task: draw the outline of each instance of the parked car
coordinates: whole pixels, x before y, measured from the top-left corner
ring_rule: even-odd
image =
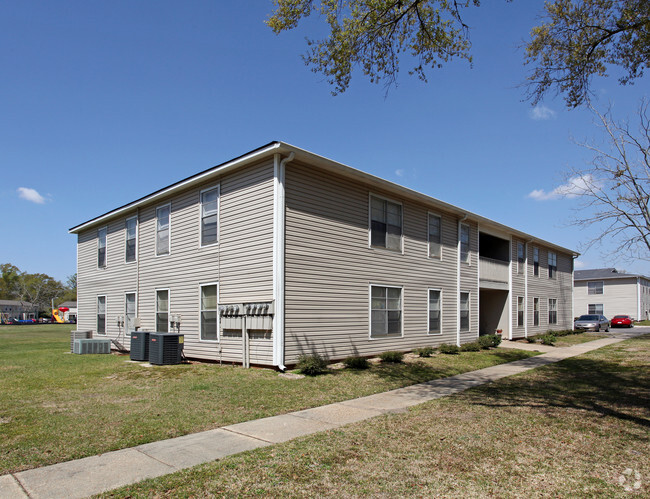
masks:
[[[611,323],[611,327],[624,327],[633,328],[633,318],[628,315],[617,315],[612,318]]]
[[[587,315],[581,315],[574,323],[574,329],[579,330],[592,330],[598,332],[603,328],[607,331],[609,331],[610,323],[606,317],[602,315],[596,315],[591,314]]]

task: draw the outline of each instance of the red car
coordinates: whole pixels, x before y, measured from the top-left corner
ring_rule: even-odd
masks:
[[[633,328],[633,319],[628,315],[615,315],[611,320],[611,327],[624,327]]]

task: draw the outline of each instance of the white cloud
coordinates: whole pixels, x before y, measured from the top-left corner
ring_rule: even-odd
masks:
[[[35,189],[24,187],[19,187],[17,190],[19,197],[23,199],[34,203],[41,204],[45,204],[45,198],[38,193]]]
[[[529,113],[530,118],[534,120],[548,120],[556,117],[556,112],[546,106],[542,105],[536,105]]]
[[[589,186],[596,187],[597,189],[597,181],[590,175],[583,175],[585,176],[572,177],[568,182],[557,187],[551,191],[547,192],[542,189],[534,190],[528,194],[528,197],[539,201],[563,198],[574,198],[588,191]]]
[[[403,177],[405,172],[404,171],[403,169],[399,169],[395,171],[395,175],[399,177]]]

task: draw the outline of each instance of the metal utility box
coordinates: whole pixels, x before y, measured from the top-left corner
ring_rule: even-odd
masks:
[[[184,342],[184,335],[171,333],[149,333],[149,363],[157,365],[167,365],[180,364],[182,361],[182,354]]]
[[[89,331],[82,331],[75,330],[71,331],[71,345],[70,352],[74,354],[74,346],[75,340],[80,339],[91,339],[92,337],[92,331],[88,330]]]
[[[110,354],[111,348],[111,343],[110,339],[76,339],[74,342],[73,354]]]
[[[130,334],[131,341],[130,342],[130,359],[136,361],[149,361],[149,332],[139,331],[132,331]]]

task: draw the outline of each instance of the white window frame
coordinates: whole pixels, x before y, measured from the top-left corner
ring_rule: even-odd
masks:
[[[404,287],[402,286],[391,285],[379,283],[370,283],[368,289],[368,320],[369,318],[368,330],[369,340],[381,340],[397,338],[404,338]],[[372,287],[378,287],[400,289],[400,306],[401,304],[400,313],[400,336],[387,334],[386,335],[374,336],[372,334]]]
[[[125,227],[124,231],[125,237],[125,247],[124,260],[126,264],[132,264],[137,262],[138,258],[138,227],[139,221],[137,215],[125,219]],[[127,260],[128,236],[128,225],[131,220],[135,220],[135,235],[134,239],[135,243],[135,250],[134,259],[130,261]]]
[[[459,306],[458,315],[458,328],[460,332],[466,332],[471,331],[471,292],[467,291],[460,291],[458,301]],[[462,311],[460,307],[462,306],[462,295],[467,294],[467,313],[468,311],[467,320],[467,328],[463,329],[462,324]]]
[[[549,251],[547,256],[548,278],[551,279],[556,279],[557,269],[557,253]],[[553,255],[553,257],[554,265],[551,265],[551,255]]]
[[[171,254],[172,228],[172,216],[171,202],[156,207],[155,212],[155,225],[154,229],[155,237],[155,245],[154,243],[155,255],[157,257],[162,257],[167,256]],[[160,253],[158,246],[158,211],[164,208],[169,208],[168,223],[168,245],[166,253]]]
[[[599,303],[597,304],[588,304],[588,314],[591,315],[604,315],[604,305],[603,303]],[[594,307],[594,310],[596,310],[596,307],[600,306],[600,311],[597,311],[591,312],[591,307]]]
[[[443,312],[443,290],[440,288],[428,288],[427,291],[427,334],[433,336],[442,336]],[[430,292],[435,291],[439,292],[440,296],[440,309],[439,313],[440,317],[440,332],[431,332],[430,329]]]
[[[548,301],[548,317],[547,317],[549,326],[550,325],[557,325],[558,323],[558,302],[556,298],[549,298]],[[555,321],[553,322],[552,323],[550,319],[551,312],[555,312]],[[554,302],[555,308],[554,310],[551,310],[551,304],[552,300]]]
[[[109,227],[105,226],[97,229],[97,268],[102,269],[107,268],[108,253],[107,248],[108,232],[108,228]],[[104,242],[104,264],[100,266],[99,260],[99,256],[101,236],[100,235],[103,230],[104,236],[103,238]]]
[[[523,296],[517,296],[517,327],[525,327],[526,315],[525,304],[525,300]],[[521,314],[521,322],[520,319],[520,312]],[[521,311],[520,308],[520,303],[521,305]]]
[[[387,197],[370,192],[368,199],[368,247],[371,249],[376,249],[390,251],[394,253],[404,253],[404,208],[403,203]],[[400,225],[401,230],[400,241],[400,249],[393,249],[383,246],[372,245],[372,198],[375,198],[395,204],[400,206],[401,210]]]
[[[442,217],[440,214],[432,212],[428,212],[427,221],[427,231],[428,253],[428,258],[438,260],[442,260],[443,247],[442,242]],[[432,217],[439,219],[439,250],[438,255],[431,255],[431,242],[430,225],[430,221]]]
[[[590,295],[603,295],[604,293],[604,281],[600,280],[602,281],[588,281],[587,284],[587,294]],[[593,293],[590,285],[592,285],[593,283],[593,285],[600,284],[600,292],[596,292],[597,290],[596,288]]]
[[[221,211],[220,206],[220,202],[221,198],[220,193],[220,184],[217,184],[210,187],[203,189],[199,192],[199,240],[199,247],[211,247],[219,244],[220,238],[220,215]],[[217,230],[216,241],[204,244],[203,241],[203,194],[216,189],[217,193],[217,213],[216,211],[217,219]]]
[[[170,332],[171,307],[171,292],[169,288],[156,288],[154,291],[154,330],[157,332],[162,332],[162,331],[158,331],[158,314],[160,313],[158,310],[158,301],[157,296],[159,291],[167,291],[168,300],[167,301],[167,306],[168,308],[166,312],[168,316],[167,321],[167,331],[163,331],[165,332]]]
[[[517,273],[520,274],[524,273],[525,263],[525,246],[523,242],[518,241],[517,244]],[[520,249],[521,251],[521,257],[520,254]]]
[[[104,336],[107,335],[107,324],[108,326],[107,319],[107,295],[97,295],[96,300],[96,326],[97,334]],[[100,298],[104,298],[104,331],[100,332],[99,329],[99,302]]]
[[[471,227],[467,224],[461,223],[459,229],[459,235],[458,233],[459,242],[460,262],[471,266]],[[462,240],[463,228],[467,228],[467,246],[466,259],[463,259],[463,242]]]
[[[124,322],[125,332],[127,335],[131,332],[128,329],[128,324],[129,326],[128,320],[127,297],[129,295],[134,295],[134,320],[138,315],[138,305],[137,292],[133,291],[128,291],[124,293]]]
[[[540,301],[539,297],[534,297],[533,300],[533,326],[539,326],[540,324]]]
[[[533,276],[538,277],[540,276],[539,267],[540,269],[539,252],[539,248],[537,247],[533,247]]]
[[[199,341],[205,343],[218,343],[220,340],[220,326],[219,303],[219,282],[208,282],[199,284],[199,314],[198,318],[199,328]],[[201,315],[204,310],[202,307],[202,288],[206,287],[209,286],[216,286],[216,306],[215,310],[216,316],[216,339],[213,340],[203,339],[203,324],[201,319]]]

